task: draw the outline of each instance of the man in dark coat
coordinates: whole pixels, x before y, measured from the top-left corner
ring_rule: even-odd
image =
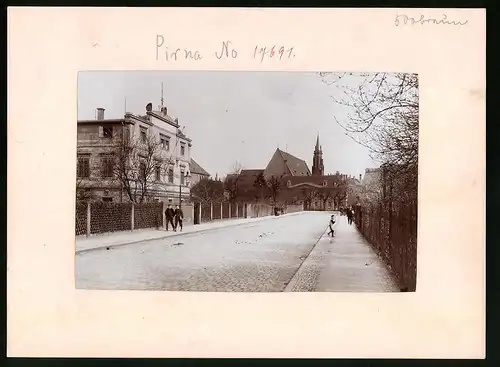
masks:
[[[346,213],[348,221],[348,224],[351,225],[352,223],[353,217],[353,213],[351,209],[352,208],[348,208]]]
[[[180,226],[180,231],[182,231],[183,227],[183,213],[179,206],[176,206],[175,213],[174,212],[175,218],[175,224],[174,231],[176,231],[177,226]]]
[[[175,214],[173,209],[170,203],[165,211],[166,225],[166,230],[168,231],[169,222],[171,225],[173,230],[175,231],[175,228],[173,220]]]

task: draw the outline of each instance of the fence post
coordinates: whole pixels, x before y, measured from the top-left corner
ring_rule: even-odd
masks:
[[[86,231],[86,235],[89,236],[90,236],[91,232],[91,204],[89,200],[87,203],[87,216]]]
[[[225,202],[221,201],[220,214],[220,218],[222,221],[223,217],[223,203]]]
[[[239,218],[239,205],[237,202],[236,207],[236,218]]]
[[[134,224],[135,210],[135,205],[136,204],[132,203],[131,212],[131,229],[133,232],[134,228]]]
[[[211,202],[210,207],[210,221],[214,220],[213,219],[213,202]]]
[[[228,210],[229,208],[228,218],[230,219],[232,215],[232,211],[231,204],[229,201],[228,206]]]

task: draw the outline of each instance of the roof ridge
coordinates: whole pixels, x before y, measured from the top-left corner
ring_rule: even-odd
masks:
[[[210,175],[210,173],[203,168],[198,162],[191,157],[190,158],[190,165],[191,163],[192,162],[194,166],[198,166],[193,168],[195,168],[195,174],[196,173],[203,174],[211,176]],[[201,172],[196,172],[196,170],[199,168]],[[191,171],[192,172],[193,172],[192,167],[190,167]]]
[[[280,154],[285,163],[286,168],[288,169],[289,173],[293,175],[292,173],[293,173],[288,163],[288,161],[283,155],[283,153],[285,153],[289,155],[290,155],[289,153],[282,151],[278,148],[278,149],[280,152]]]

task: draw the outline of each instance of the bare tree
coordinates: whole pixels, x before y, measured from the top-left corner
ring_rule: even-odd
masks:
[[[243,165],[238,161],[235,161],[232,166],[232,168],[230,173],[235,174],[240,174],[242,169],[243,169]]]
[[[325,210],[326,208],[327,202],[334,199],[335,192],[336,190],[332,188],[323,188],[316,191],[316,197],[321,200],[323,209]]]
[[[333,196],[333,198],[335,205],[335,209],[339,209],[339,208],[343,202],[344,204],[346,197],[347,199],[347,190],[345,189],[341,189],[343,190],[337,190]]]
[[[268,185],[263,173],[262,172],[257,175],[257,176],[253,184],[253,187],[257,190],[258,196],[256,196],[256,200],[257,199],[263,200],[265,198],[266,192]]]
[[[301,190],[300,196],[304,204],[306,210],[311,208],[312,203],[318,196],[318,191],[316,188],[312,187],[306,187]]]
[[[224,189],[230,202],[233,203],[237,200],[239,192],[238,182],[239,182],[241,171],[243,167],[239,161],[235,161],[232,167],[231,171],[224,180]]]
[[[203,203],[208,204],[214,202],[219,202],[223,199],[224,195],[224,190],[223,183],[219,180],[213,180],[209,178],[203,178],[195,184],[191,189],[191,198],[197,200],[201,201]]]
[[[110,176],[115,180],[119,182],[130,201],[137,203],[145,201],[160,184],[159,179],[167,170],[169,165],[174,163],[169,159],[164,159],[161,155],[161,147],[160,142],[154,135],[150,134],[145,136],[118,139],[113,150],[103,165],[103,176]]]
[[[283,187],[282,186],[281,179],[282,177],[272,176],[267,180],[267,186],[269,190],[269,197],[271,200],[272,205],[276,205],[277,204],[279,195]]]
[[[385,165],[390,172],[391,181],[399,183],[394,187],[393,195],[398,190],[404,190],[405,196],[416,196],[417,192],[419,112],[419,83],[417,74],[392,73],[318,73],[325,84],[331,85],[339,91],[342,97],[332,97],[333,102],[346,107],[351,111],[343,121],[335,120],[354,141],[368,148],[372,157]],[[398,194],[394,197],[403,197]]]

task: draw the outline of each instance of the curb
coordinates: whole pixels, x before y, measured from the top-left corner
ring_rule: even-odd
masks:
[[[188,232],[179,232],[175,234],[170,234],[153,238],[150,238],[137,240],[108,245],[102,245],[91,248],[79,250],[75,250],[75,255],[77,255],[89,252],[101,250],[108,248],[110,249],[133,244],[142,243],[169,238],[188,235],[196,233],[203,232],[213,231],[230,227],[235,227],[243,225],[250,223],[259,222],[263,220],[284,218],[282,217],[296,215],[300,213],[304,213],[304,211],[300,212],[297,212],[285,214],[281,216],[271,216],[261,217],[256,220],[247,222],[249,221],[213,228],[204,228],[195,230]]]
[[[309,251],[304,259],[297,269],[297,270],[282,292],[292,292],[292,290],[297,283],[300,278],[301,274],[301,270],[318,244],[321,240],[326,232],[328,228],[328,226],[322,233],[317,240],[313,245],[310,251]]]

